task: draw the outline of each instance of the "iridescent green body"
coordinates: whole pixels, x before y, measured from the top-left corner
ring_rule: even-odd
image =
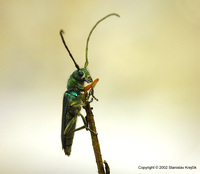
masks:
[[[83,104],[82,100],[82,96],[84,89],[84,82],[92,82],[92,79],[89,73],[86,68],[82,68],[82,69],[74,71],[70,77],[68,81],[67,87],[67,91],[64,93],[63,102],[62,122],[61,133],[62,147],[64,150],[65,154],[69,156],[71,152],[71,146],[73,142],[74,132],[76,125],[77,116],[81,115],[80,114],[81,108]]]

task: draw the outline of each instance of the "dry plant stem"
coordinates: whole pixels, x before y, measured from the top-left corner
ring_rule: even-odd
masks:
[[[97,134],[95,134],[91,132],[92,143],[95,156],[98,169],[98,173],[101,174],[105,174],[103,162],[101,153],[100,148],[100,147],[98,139]],[[96,129],[93,113],[92,114],[91,108],[89,103],[87,103],[85,107],[85,108],[87,115],[88,122],[90,129],[94,131],[95,132],[97,132]]]

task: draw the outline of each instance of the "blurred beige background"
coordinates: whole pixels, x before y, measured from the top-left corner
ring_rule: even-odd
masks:
[[[85,45],[88,34],[92,27],[99,19],[112,12],[118,13],[121,17],[111,17],[99,25],[92,35],[89,45],[89,70],[94,80],[97,76],[100,80],[95,89],[95,93],[100,102],[92,102],[103,158],[108,161],[112,173],[118,174],[147,173],[200,173],[200,104],[200,62],[199,58],[200,52],[200,1],[174,0],[127,1],[119,0],[115,1],[69,0],[48,1],[22,0],[17,1],[11,0],[0,2],[0,101],[0,173],[35,173],[61,173],[98,173],[91,144],[90,134],[84,130],[76,133],[71,156],[68,158],[61,149],[60,132],[63,93],[66,89],[67,80],[75,68],[62,43],[59,34],[60,28],[65,31],[65,39],[73,55],[80,66],[84,66],[85,58]],[[157,170],[145,171],[138,169],[138,165],[143,166],[157,165],[178,166],[192,165],[197,166],[199,170]],[[82,125],[81,120],[77,124]]]

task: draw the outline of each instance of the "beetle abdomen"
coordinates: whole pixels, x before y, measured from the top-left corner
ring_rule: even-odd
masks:
[[[71,152],[71,147],[73,142],[74,132],[76,125],[77,116],[78,116],[81,109],[80,102],[81,104],[81,95],[79,95],[75,92],[71,91],[66,91],[63,98],[63,107],[62,120],[61,135],[62,147],[65,153],[65,154],[69,156]]]
[[[71,132],[66,134],[64,134],[66,135],[62,134],[63,138],[62,136],[62,144],[65,154],[69,156],[71,152],[71,148],[73,143],[74,133],[75,132]],[[75,130],[76,124],[76,119],[75,122],[72,124],[71,129],[71,130]],[[69,123],[67,120],[66,123]]]

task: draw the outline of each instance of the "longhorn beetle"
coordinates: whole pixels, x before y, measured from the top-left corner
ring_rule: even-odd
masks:
[[[62,41],[77,69],[71,75],[68,81],[67,86],[67,90],[64,94],[63,101],[62,120],[61,131],[61,135],[62,147],[65,153],[65,154],[69,156],[71,152],[71,147],[73,142],[74,132],[85,128],[85,129],[90,131],[95,134],[97,134],[88,127],[87,119],[80,113],[81,107],[85,105],[85,104],[82,99],[84,90],[85,91],[89,91],[88,102],[91,102],[93,98],[97,100],[94,96],[93,93],[93,88],[99,80],[97,79],[93,81],[87,68],[89,62],[88,61],[88,45],[90,37],[96,26],[105,19],[110,16],[114,15],[119,17],[119,15],[114,13],[112,13],[99,20],[93,27],[90,32],[87,39],[86,46],[86,59],[85,63],[84,68],[80,68],[78,64],[76,62],[66,44],[63,35],[64,31],[60,29],[60,34]],[[84,124],[83,126],[76,129],[75,130],[76,125],[76,121],[78,116],[81,116],[82,119]],[[84,82],[91,83],[91,84],[85,87],[84,86]],[[92,96],[91,100],[89,101],[89,96]]]

